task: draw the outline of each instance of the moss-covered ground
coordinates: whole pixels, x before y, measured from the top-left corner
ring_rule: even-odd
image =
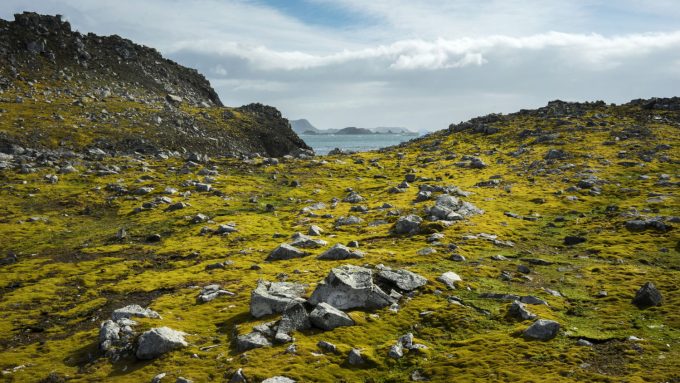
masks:
[[[127,156],[104,158],[102,164],[119,166],[119,174],[97,176],[93,162],[75,160],[76,174],[61,174],[55,185],[44,180],[55,168],[44,167],[26,175],[14,170],[0,170],[0,250],[17,254],[17,263],[0,266],[0,369],[6,382],[29,382],[58,377],[73,381],[146,382],[162,371],[169,382],[180,375],[198,382],[227,380],[240,367],[252,382],[280,374],[302,382],[408,382],[415,370],[431,381],[620,382],[680,382],[680,262],[678,225],[668,232],[630,232],[623,224],[632,217],[680,216],[678,194],[678,117],[674,113],[603,105],[577,117],[557,118],[517,115],[493,124],[502,130],[492,135],[440,132],[401,147],[375,152],[301,159],[285,159],[273,166],[261,160],[216,159],[196,167],[186,167],[186,160]],[[235,334],[247,332],[254,325],[277,317],[254,320],[249,313],[250,293],[260,279],[308,283],[308,293],[336,266],[346,263],[403,267],[425,276],[430,282],[414,296],[401,302],[401,310],[349,311],[357,325],[324,332],[313,330],[295,334],[296,354],[285,353],[286,344],[238,353],[234,346]],[[149,307],[163,315],[163,320],[141,319],[141,328],[163,325],[186,332],[190,346],[147,363],[125,358],[113,363],[97,350],[98,325],[115,309],[133,303]],[[473,194],[464,198],[486,212],[467,220],[433,227],[446,236],[439,245],[426,243],[427,234],[396,236],[389,232],[398,215],[422,213],[434,201],[414,202],[420,184],[456,186]],[[265,263],[266,255],[296,232],[306,232],[310,225],[319,225],[329,245],[357,240],[366,258],[352,261],[321,261],[314,258],[325,249],[313,250],[309,257]],[[487,292],[534,295],[548,302],[548,306],[528,306],[539,317],[558,321],[563,329],[558,337],[546,342],[525,340],[519,333],[531,323],[506,318],[508,302],[481,298]],[[429,348],[395,360],[386,356],[391,344],[408,331]],[[630,303],[637,289],[648,280],[654,283],[665,298],[661,306],[641,309]],[[166,186],[178,189],[170,198],[190,204],[184,209],[166,213],[164,205],[135,212],[143,204],[163,195]],[[236,294],[202,304],[197,302],[198,287],[216,283]],[[20,111],[4,105],[6,120],[52,118],[25,105]],[[211,185],[216,192],[198,192],[184,181],[203,180],[202,168],[218,170]],[[366,198],[367,213],[350,212],[351,203],[330,201],[344,198],[350,188]],[[85,142],[68,116],[55,139]],[[449,290],[435,279],[445,271],[456,271],[464,280],[457,290]],[[200,234],[202,227],[234,222],[239,231],[228,235]],[[598,177],[599,194],[569,188],[590,175]],[[360,367],[349,366],[345,361],[350,348],[360,348],[368,363]],[[482,169],[457,166],[463,155],[476,155],[489,165]],[[363,224],[334,228],[335,218],[350,215],[361,216]],[[389,193],[411,171],[419,178],[403,193]],[[464,239],[479,233],[493,234],[515,246],[500,246],[482,238]],[[338,345],[338,354],[322,353],[315,344],[322,339]],[[566,235],[585,236],[586,242],[569,247],[563,243]],[[550,149],[562,149],[568,157],[556,160],[544,159]],[[114,102],[106,105],[108,113],[123,113],[128,106]],[[199,213],[209,215],[211,222],[193,225],[190,218]],[[321,201],[328,207],[309,214],[301,209]],[[206,270],[207,265],[228,260],[234,262],[224,269]],[[145,185],[155,188],[151,194],[137,195],[132,192]],[[495,187],[476,187],[477,182],[499,178]],[[451,261],[451,243],[466,261]],[[540,258],[552,264],[535,266],[522,259]],[[123,185],[130,193],[111,191],[110,184]],[[438,252],[419,256],[418,250],[431,246]],[[516,271],[519,264],[531,267],[526,277]],[[147,236],[159,233],[162,241],[149,244]],[[576,346],[582,337],[594,343],[592,347]],[[118,229],[126,228],[127,238],[115,239]],[[513,274],[509,281],[499,278],[503,270]],[[451,303],[452,294],[468,306]],[[492,260],[493,255],[504,255],[508,260]],[[669,175],[667,182],[659,182],[661,174]],[[526,152],[511,156],[522,145]],[[536,138],[557,133],[543,141]]]

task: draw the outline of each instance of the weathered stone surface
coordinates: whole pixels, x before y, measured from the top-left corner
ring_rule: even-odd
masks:
[[[383,267],[378,269],[378,275],[379,279],[393,285],[402,290],[407,291],[411,291],[421,287],[427,284],[427,279],[417,274],[405,269],[399,269],[393,270],[389,268]]]
[[[256,288],[251,292],[250,312],[254,317],[259,318],[266,315],[283,312],[288,304],[292,302],[305,302],[300,296],[306,291],[306,285],[286,282],[270,282],[259,280]]]
[[[310,314],[311,323],[316,327],[325,330],[331,330],[337,327],[354,325],[354,321],[345,313],[326,303],[320,302]]]
[[[357,307],[364,308],[379,308],[388,306],[395,301],[377,286],[373,283],[371,270],[366,268],[350,265],[346,265],[332,269],[328,276],[316,288],[309,300],[311,304],[316,305],[322,302],[327,303],[336,308],[343,310]]]
[[[511,317],[522,320],[531,320],[536,319],[536,315],[527,310],[525,305],[519,301],[515,300],[511,304],[509,308],[508,313]]]
[[[234,296],[234,293],[223,289],[221,289],[219,285],[214,284],[212,285],[208,285],[204,287],[197,298],[199,302],[207,303],[222,295]]]
[[[114,310],[111,316],[113,321],[118,321],[119,319],[126,318],[138,317],[143,318],[148,318],[161,319],[160,315],[156,312],[150,309],[146,308],[142,308],[141,306],[134,304],[122,308]]]
[[[262,383],[296,383],[296,381],[287,377],[281,376],[273,376],[275,377],[268,378],[262,381]]]
[[[422,218],[416,215],[407,215],[409,216],[400,217],[393,227],[392,231],[396,234],[405,234],[410,235],[417,234],[420,230],[420,226],[422,222]]]
[[[266,259],[267,261],[286,260],[303,257],[309,254],[291,245],[287,244],[281,244],[270,253]]]
[[[158,327],[145,332],[139,337],[136,355],[138,359],[153,359],[165,353],[184,347],[188,345],[184,338],[185,333],[165,327]]]
[[[328,260],[339,260],[354,259],[363,258],[364,256],[363,252],[356,250],[351,249],[341,244],[335,244],[335,245],[318,256],[317,259]]]
[[[543,319],[538,319],[529,327],[525,330],[523,334],[525,338],[537,340],[549,340],[555,337],[558,333],[560,328],[560,324],[555,321]]]
[[[452,289],[456,289],[455,284],[463,280],[462,279],[457,273],[450,271],[444,273],[438,277],[437,276],[437,281],[444,283],[446,286]]]
[[[323,240],[310,237],[301,233],[296,233],[292,238],[293,242],[290,244],[292,247],[309,248],[317,248],[322,247],[327,245],[327,242]]]
[[[365,362],[363,358],[359,349],[353,348],[350,352],[347,360],[350,365],[360,365],[365,363]]]
[[[468,202],[464,202],[457,198],[447,194],[445,194],[438,197],[434,205],[428,210],[428,214],[433,218],[448,221],[454,221],[461,220],[466,217],[483,213],[485,212]]]
[[[635,297],[633,299],[633,303],[640,308],[645,308],[654,306],[661,305],[663,299],[661,293],[656,289],[655,285],[651,282],[646,282],[636,293]]]
[[[289,335],[294,331],[303,330],[311,328],[310,316],[307,312],[302,302],[294,301],[288,304],[284,310],[282,317],[278,325],[277,333]]]
[[[241,352],[249,350],[256,348],[267,347],[271,346],[272,344],[263,334],[257,331],[252,332],[244,335],[238,336],[236,341],[237,351]]]

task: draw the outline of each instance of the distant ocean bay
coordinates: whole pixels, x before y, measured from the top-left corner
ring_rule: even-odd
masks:
[[[300,134],[299,137],[315,150],[316,154],[324,155],[335,148],[351,151],[368,151],[395,145],[418,137],[418,135],[394,134],[378,134],[356,135],[338,135],[328,134],[312,135]]]

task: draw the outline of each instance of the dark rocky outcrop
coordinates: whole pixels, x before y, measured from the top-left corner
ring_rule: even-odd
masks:
[[[206,78],[195,70],[165,58],[155,49],[136,44],[119,36],[101,36],[73,31],[70,24],[60,17],[25,12],[15,15],[15,21],[0,20],[0,90],[8,90],[23,97],[0,100],[13,103],[12,107],[29,115],[36,104],[58,110],[54,127],[28,120],[24,123],[37,126],[31,132],[1,127],[0,144],[4,153],[16,147],[42,149],[67,148],[78,152],[95,146],[107,153],[132,153],[155,154],[166,151],[185,153],[193,152],[219,156],[250,155],[257,153],[271,157],[302,154],[312,155],[311,149],[292,130],[289,123],[276,108],[256,103],[236,108],[224,107],[219,97]],[[82,131],[93,131],[90,126],[97,127],[97,134],[87,133],[79,142],[61,139],[69,128],[61,121],[78,120]],[[112,102],[125,107],[123,112],[114,112]],[[39,93],[34,85],[39,83],[42,89]],[[55,100],[60,106],[55,109]]]

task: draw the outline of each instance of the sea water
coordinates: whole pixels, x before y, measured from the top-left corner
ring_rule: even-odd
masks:
[[[368,151],[395,145],[418,137],[417,135],[395,134],[378,134],[356,135],[335,135],[331,134],[315,135],[310,135],[300,134],[299,137],[315,150],[316,154],[324,155],[335,148],[350,151]]]

